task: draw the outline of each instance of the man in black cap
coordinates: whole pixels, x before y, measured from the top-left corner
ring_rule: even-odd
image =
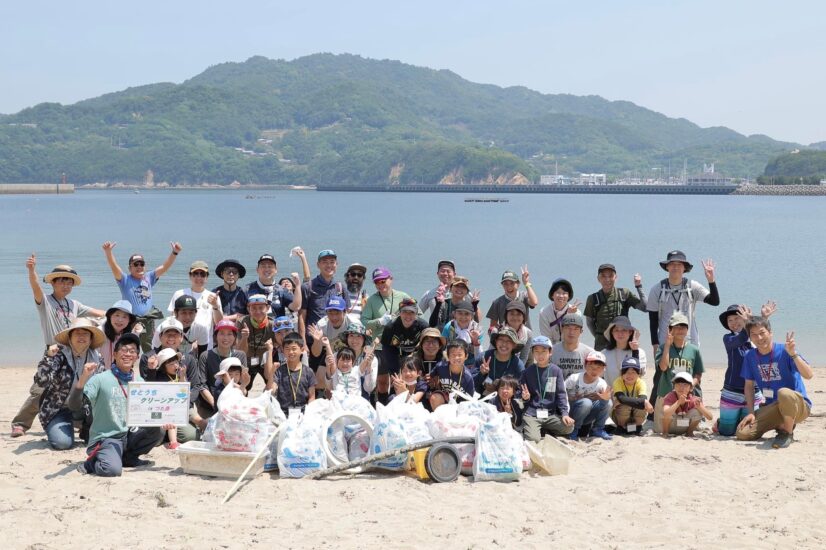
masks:
[[[238,281],[246,276],[246,268],[236,260],[231,258],[219,263],[215,271],[216,275],[223,280],[223,285],[216,287],[213,291],[220,299],[223,312],[223,318],[236,322],[242,317],[247,314],[247,295],[245,291],[237,285]]]
[[[449,298],[449,290],[456,272],[455,263],[451,260],[443,259],[438,262],[437,267],[437,276],[440,282],[438,285],[424,294],[419,301],[419,306],[422,312],[423,318],[428,318],[428,312],[434,308],[436,303],[436,297],[440,292],[445,295],[445,299]]]
[[[290,313],[300,311],[302,304],[302,297],[300,292],[290,292],[276,282],[277,266],[275,258],[270,254],[264,254],[259,257],[256,270],[259,278],[245,287],[247,297],[260,294],[266,296],[270,303],[271,311],[269,316],[273,318],[288,315],[288,308]],[[297,273],[292,273],[291,277],[297,290],[301,283]]]
[[[599,266],[597,279],[601,286],[600,290],[588,296],[585,307],[584,314],[589,330],[594,337],[594,350],[601,351],[609,344],[604,335],[604,333],[614,318],[620,316],[628,316],[629,311],[632,307],[645,313],[647,300],[642,285],[642,279],[639,273],[634,275],[634,283],[637,295],[627,288],[615,288],[617,278],[616,267],[612,264],[606,263]]]
[[[700,302],[715,306],[721,304],[715,279],[715,262],[710,259],[701,262],[709,285],[708,289],[696,281],[688,279],[684,275],[690,272],[693,267],[682,251],[674,250],[668,253],[666,260],[660,262],[661,268],[668,272],[668,276],[652,287],[647,300],[647,310],[649,314],[652,345],[656,357],[660,342],[664,341],[668,333],[670,317],[677,311],[683,314],[689,319],[689,330],[688,339],[693,344],[699,346],[699,336],[695,320],[695,306]]]

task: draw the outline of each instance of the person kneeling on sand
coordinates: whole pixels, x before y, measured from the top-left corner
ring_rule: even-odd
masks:
[[[130,381],[142,381],[140,374],[133,371],[140,349],[140,338],[130,332],[120,337],[115,346],[115,363],[111,369],[94,375],[97,365],[90,363],[85,366],[69,395],[67,403],[71,411],[81,411],[84,396],[90,401],[93,419],[90,431],[90,444],[87,449],[87,460],[77,467],[81,473],[109,477],[120,476],[124,467],[135,467],[149,465],[151,461],[141,460],[139,456],[148,452],[163,441],[164,431],[175,428],[172,423],[161,427],[142,427],[130,429],[126,424],[127,410],[127,388]]]
[[[814,374],[812,367],[797,351],[793,332],[787,333],[785,345],[772,342],[772,333],[769,321],[763,318],[753,318],[746,324],[746,329],[752,342],[756,345],[756,349],[750,350],[744,358],[742,374],[745,381],[745,396],[749,413],[738,425],[736,436],[738,440],[757,440],[765,433],[772,430],[778,431],[772,445],[775,448],[786,448],[792,443],[795,425],[809,417],[812,404],[808,397],[802,378],[811,379]],[[767,404],[754,411],[754,387],[759,386]]]
[[[526,440],[536,442],[541,439],[543,432],[555,436],[569,435],[574,428],[575,422],[569,415],[569,405],[562,372],[558,366],[550,362],[552,343],[547,336],[534,336],[531,342],[532,354],[534,363],[523,371],[519,381],[522,389],[521,396],[525,405],[523,420],[523,435]]]
[[[654,418],[655,432],[660,433],[666,438],[671,434],[693,436],[703,417],[710,421],[714,417],[703,404],[700,398],[692,394],[693,381],[690,374],[686,372],[678,372],[672,380],[673,390],[663,397],[656,409]]]
[[[654,412],[653,406],[649,403],[646,382],[640,377],[641,371],[639,360],[633,357],[626,357],[621,364],[620,376],[616,378],[613,385],[614,397],[614,405],[611,416],[618,428],[618,433],[641,435],[643,425],[646,419],[647,415]]]

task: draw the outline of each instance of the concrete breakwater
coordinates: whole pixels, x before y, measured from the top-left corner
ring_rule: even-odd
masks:
[[[66,183],[57,183],[53,184],[43,183],[6,183],[0,185],[0,195],[7,194],[69,194],[74,193],[75,189],[74,184]]]
[[[826,185],[761,185],[745,184],[738,187],[738,189],[731,194],[736,195],[749,195],[772,196],[826,196]]]

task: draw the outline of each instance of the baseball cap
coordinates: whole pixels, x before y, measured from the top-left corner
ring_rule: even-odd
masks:
[[[465,311],[473,313],[474,311],[472,304],[469,300],[463,300],[454,307],[454,311]]]
[[[376,267],[372,272],[371,278],[374,282],[380,280],[386,279],[392,277],[392,274],[388,268],[384,267]]]
[[[190,274],[196,271],[200,271],[209,272],[208,264],[204,261],[198,260],[191,264],[189,271]]]
[[[616,274],[616,269],[614,265],[609,263],[603,263],[605,264],[601,264],[598,268],[598,274],[605,270],[610,270],[615,272]]]
[[[265,295],[261,294],[253,294],[248,299],[248,304],[264,304],[269,305],[269,301]]]
[[[680,325],[684,325],[689,326],[689,321],[686,315],[680,312],[675,312],[671,317],[669,321],[669,327],[672,327]]]
[[[605,355],[601,352],[597,351],[592,351],[587,354],[585,361],[588,362],[599,362],[604,365],[607,363]]]
[[[418,308],[416,300],[408,297],[403,299],[400,303],[399,311],[410,311],[418,314]]]
[[[194,297],[187,295],[183,295],[178,297],[175,301],[174,306],[174,310],[187,310],[185,309],[197,310],[197,303]]]
[[[572,325],[580,327],[584,326],[582,317],[575,313],[569,313],[564,316],[561,322],[561,326],[565,326]]]
[[[342,296],[334,295],[330,296],[325,307],[325,310],[331,310],[346,311],[346,303]]]
[[[672,385],[678,382],[685,382],[693,386],[693,380],[691,376],[688,372],[683,371],[676,374],[672,379]]]
[[[270,254],[264,254],[259,257],[257,264],[258,264],[259,266],[262,261],[269,261],[277,265],[277,263],[274,257]]]
[[[317,260],[320,260],[326,257],[332,257],[337,258],[337,254],[331,249],[325,249],[321,251],[320,251],[317,257]]]
[[[437,270],[442,268],[444,266],[450,267],[455,273],[455,263],[451,260],[443,259],[438,262],[437,266]]]
[[[223,319],[217,323],[214,328],[215,333],[222,329],[227,329],[237,333],[238,329],[234,322],[227,319]]]
[[[159,325],[158,332],[161,335],[168,330],[175,330],[180,333],[183,334],[184,329],[182,323],[173,317],[168,317]]]
[[[628,357],[623,360],[620,371],[624,372],[628,369],[633,369],[640,373],[641,367],[638,359],[634,357]]]
[[[470,289],[469,282],[468,278],[463,276],[455,276],[452,281],[450,287],[462,285],[468,290]]]
[[[539,335],[533,337],[530,342],[530,347],[540,346],[548,349],[552,349],[552,342],[547,336]]]
[[[501,277],[501,281],[500,282],[508,281],[519,282],[519,278],[517,276],[514,272],[510,270],[506,270],[502,275]]]

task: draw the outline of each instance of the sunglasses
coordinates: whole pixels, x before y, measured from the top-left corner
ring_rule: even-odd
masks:
[[[137,267],[141,267],[145,266],[145,262],[143,261],[136,261],[131,263],[133,264],[132,265]]]
[[[345,274],[347,275],[345,276],[349,277],[364,278],[364,274],[357,272],[350,272]]]
[[[197,277],[208,277],[208,273],[207,272],[199,271],[195,271],[190,273],[190,276]]]
[[[290,321],[275,321],[274,323],[274,327],[278,328],[292,326],[292,322]]]
[[[228,275],[238,275],[239,273],[239,271],[235,269],[229,269],[229,268],[223,270],[223,274]]]

